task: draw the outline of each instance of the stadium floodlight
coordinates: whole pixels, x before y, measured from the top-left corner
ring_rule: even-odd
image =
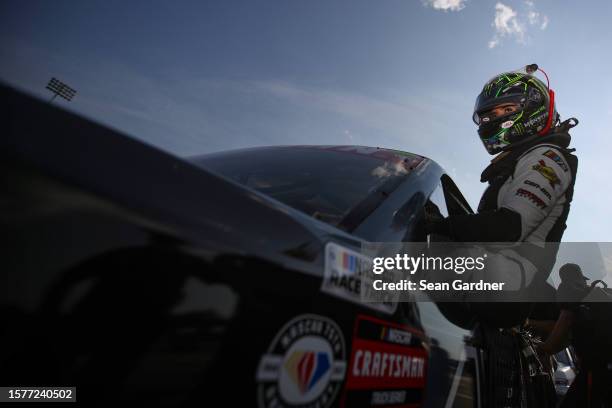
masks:
[[[46,89],[50,90],[54,94],[49,102],[52,102],[58,95],[63,98],[69,101],[76,95],[76,90],[75,90],[64,83],[55,78],[52,78],[47,85]]]

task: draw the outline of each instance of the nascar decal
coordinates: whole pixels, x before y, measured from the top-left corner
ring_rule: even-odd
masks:
[[[373,261],[367,256],[334,243],[327,243],[325,250],[325,263],[324,276],[321,289],[325,293],[389,314],[393,314],[397,308],[397,301],[400,293],[396,291],[387,291],[383,293],[369,294],[361,291],[374,291],[369,279],[375,278],[371,271]],[[379,299],[381,295],[389,298],[380,302],[365,302],[364,299]]]
[[[543,153],[543,155],[553,160],[564,172],[568,172],[568,167],[564,160],[554,151],[552,150],[547,150],[547,151]]]
[[[534,165],[531,169],[538,171],[541,175],[547,179],[553,189],[554,189],[556,184],[560,185],[560,181],[557,175],[554,170],[550,167],[546,165],[546,164],[543,160],[539,160],[538,164]]]
[[[343,407],[366,407],[377,406],[410,407],[420,404],[423,397],[426,381],[428,355],[423,343],[425,338],[422,332],[406,325],[385,321],[368,316],[359,315],[356,320],[350,360],[348,368],[345,389],[341,402]]]
[[[547,206],[544,201],[535,194],[533,192],[526,190],[522,188],[519,188],[516,192],[516,196],[524,197],[536,204],[539,208],[543,209],[547,207]]]
[[[312,314],[305,314],[291,319],[277,334],[267,352],[260,360],[256,375],[259,408],[277,407],[325,408],[330,406],[334,401],[345,377],[346,365],[344,337],[338,325],[329,318]]]

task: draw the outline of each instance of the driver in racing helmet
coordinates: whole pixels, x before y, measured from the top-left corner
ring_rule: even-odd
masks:
[[[544,72],[532,63],[520,71],[507,72],[497,75],[486,83],[477,98],[473,114],[473,121],[478,127],[478,135],[488,153],[495,156],[488,167],[482,172],[481,182],[487,182],[488,186],[480,201],[477,214],[453,215],[446,218],[433,214],[426,214],[429,219],[428,231],[442,234],[461,242],[523,242],[528,243],[520,246],[523,256],[535,266],[541,279],[545,280],[552,269],[558,248],[548,251],[541,250],[549,242],[560,242],[565,229],[577,172],[577,158],[568,147],[571,139],[568,130],[579,122],[574,117],[561,123],[555,107],[554,92],[541,80],[534,75],[537,70]]]

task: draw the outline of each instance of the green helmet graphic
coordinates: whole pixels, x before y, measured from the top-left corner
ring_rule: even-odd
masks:
[[[532,74],[538,67],[534,64],[527,67],[528,71],[524,72],[519,71],[503,73],[496,76],[487,82],[478,96],[476,102],[473,115],[473,120],[478,126],[478,133],[487,151],[491,154],[496,154],[503,150],[510,149],[512,144],[523,141],[536,135],[542,135],[548,132],[553,122],[557,120],[557,115],[554,105],[554,93],[550,88]]]

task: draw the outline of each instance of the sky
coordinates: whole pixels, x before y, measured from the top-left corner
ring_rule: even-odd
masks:
[[[446,169],[475,209],[485,185],[479,182],[481,172],[491,159],[481,144],[471,119],[475,98],[486,81],[494,75],[535,62],[548,73],[562,119],[577,117],[581,124],[571,132],[580,162],[574,197],[564,241],[612,241],[611,201],[607,167],[612,155],[608,123],[612,120],[612,85],[606,79],[610,73],[609,21],[612,17],[612,1],[532,0],[477,1],[473,0],[416,0],[140,1],[36,1],[0,0],[0,80],[47,100],[50,96],[44,85],[54,76],[78,90],[73,102],[53,102],[181,157],[235,148],[283,144],[355,144],[404,150],[431,157]]]

